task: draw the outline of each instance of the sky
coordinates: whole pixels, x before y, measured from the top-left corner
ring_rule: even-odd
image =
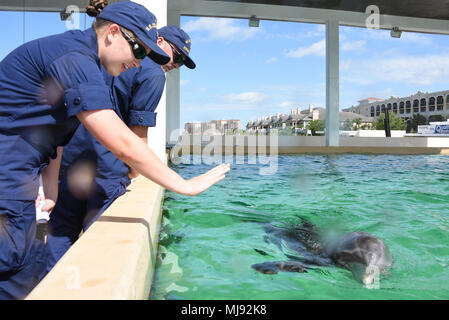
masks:
[[[325,107],[326,95],[325,62],[325,25],[261,20],[258,28],[248,27],[248,20],[236,19],[193,17],[182,16],[180,25],[192,38],[191,56],[197,66],[194,70],[181,67],[181,129],[186,122],[226,119],[241,119],[243,127],[249,121],[268,115],[289,114],[292,108],[306,109],[311,104],[316,107]],[[340,109],[358,105],[358,101],[369,97],[386,98],[393,96],[404,97],[420,91],[429,92],[449,89],[449,36],[403,32],[401,38],[391,38],[389,31],[349,27],[340,27]],[[74,26],[84,29],[90,27],[93,19],[81,13],[79,19],[68,23],[60,20],[59,13],[0,12],[0,25],[3,31],[3,43],[0,49],[0,60],[22,43],[41,37],[66,31]]]

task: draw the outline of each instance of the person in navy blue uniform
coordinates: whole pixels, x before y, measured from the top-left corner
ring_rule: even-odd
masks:
[[[47,271],[51,270],[56,263],[77,239],[81,231],[85,231],[118,197],[124,194],[131,178],[135,178],[138,174],[121,161],[103,146],[86,130],[84,126],[80,125],[70,143],[64,147],[60,173],[59,196],[50,220],[48,238],[46,249],[48,254]],[[175,26],[166,26],[158,30],[159,34],[157,44],[171,58],[167,64],[161,66],[148,59],[144,60],[139,68],[126,71],[118,77],[112,77],[105,72],[106,83],[110,83],[118,108],[116,108],[118,114],[131,129],[146,142],[147,138],[147,128],[156,126],[156,114],[155,110],[163,93],[165,82],[165,72],[176,69],[185,64],[189,69],[194,69],[196,65],[189,56],[191,48],[191,40],[187,33]],[[87,183],[83,185],[76,184],[77,177],[82,176],[84,170],[87,170]],[[92,12],[88,10],[88,14],[95,17],[96,11]],[[95,171],[95,180],[91,176]]]
[[[46,206],[42,209],[50,212],[56,201],[61,147],[67,143],[81,122],[94,137],[117,157],[139,173],[165,188],[181,194],[197,195],[224,178],[229,169],[229,165],[220,165],[197,177],[185,180],[163,163],[146,144],[131,131],[115,112],[112,94],[101,71],[101,64],[113,77],[130,68],[139,67],[141,59],[147,56],[159,64],[166,64],[170,59],[157,45],[157,28],[155,16],[141,5],[127,1],[110,4],[99,14],[93,28],[83,31],[72,31],[28,42],[11,52],[0,64],[0,299],[23,299],[40,280],[45,270],[45,255],[43,243],[36,240],[36,208],[35,201],[38,197],[39,175],[42,174]]]

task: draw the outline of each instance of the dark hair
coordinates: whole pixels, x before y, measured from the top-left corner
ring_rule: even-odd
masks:
[[[108,1],[96,0],[89,0],[89,4],[86,8],[86,14],[90,16],[91,17],[95,17],[102,12],[103,9],[108,5]],[[98,18],[92,23],[92,27],[95,29],[99,29],[103,27],[104,26],[111,24],[111,22],[110,21],[99,18]]]
[[[86,12],[89,16],[94,17],[95,17],[100,13],[101,13],[105,6],[106,7],[108,5],[108,1],[106,0],[105,1],[99,0],[90,0],[89,3],[89,4],[86,8]]]

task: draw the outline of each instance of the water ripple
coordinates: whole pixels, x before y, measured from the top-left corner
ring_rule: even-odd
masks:
[[[384,155],[304,155],[304,156],[279,156],[277,174],[270,176],[258,175],[260,165],[234,165],[226,179],[197,197],[185,197],[167,191],[164,205],[157,268],[151,297],[157,299],[449,299],[447,286],[449,259],[449,156],[406,155],[402,156]],[[255,272],[250,266],[264,261],[286,259],[277,247],[264,241],[263,223],[272,222],[293,226],[300,222],[300,217],[306,218],[325,230],[338,233],[358,230],[372,233],[384,240],[392,252],[395,262],[389,274],[382,276],[379,290],[368,290],[355,280],[349,271],[330,267],[316,269],[304,274],[292,273],[280,273],[276,275],[265,275]],[[173,168],[184,177],[188,178],[203,172],[212,167],[201,165],[181,165]]]

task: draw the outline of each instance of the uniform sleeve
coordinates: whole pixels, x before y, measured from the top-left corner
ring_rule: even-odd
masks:
[[[154,74],[155,73],[140,71],[135,78],[135,84],[133,87],[133,92],[128,112],[128,126],[141,126],[152,127],[156,126],[156,117],[157,113],[155,111],[161,98],[165,84],[165,77],[164,73],[160,73]]]
[[[72,52],[57,59],[47,67],[47,76],[58,82],[62,88],[64,97],[64,105],[67,109],[67,113],[69,117],[88,110],[113,109],[113,104],[110,89],[105,83],[103,76],[97,64],[94,59],[81,53]]]

